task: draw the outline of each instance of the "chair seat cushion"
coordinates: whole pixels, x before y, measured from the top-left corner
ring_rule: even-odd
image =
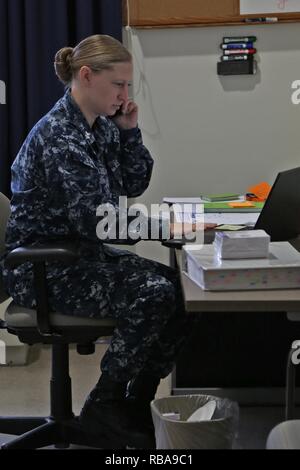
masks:
[[[5,316],[5,320],[9,328],[10,327],[28,327],[28,328],[37,326],[36,314],[35,310],[25,308],[18,305],[13,302],[6,308]],[[50,314],[50,319],[51,325],[56,326],[83,326],[114,327],[116,323],[115,319],[108,318],[100,319],[80,317],[70,316],[64,315],[56,312]]]

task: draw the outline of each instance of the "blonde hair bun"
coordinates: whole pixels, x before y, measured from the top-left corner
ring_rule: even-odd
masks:
[[[81,41],[74,49],[70,47],[66,47],[58,51],[55,57],[54,65],[56,74],[60,80],[64,85],[71,86],[72,81],[82,66],[88,66],[95,72],[101,72],[102,70],[111,69],[115,63],[132,61],[132,57],[130,53],[119,41],[112,37],[107,35],[93,35]]]
[[[57,52],[55,56],[54,66],[56,74],[60,80],[62,82],[66,85],[68,85],[72,79],[73,74],[72,65],[72,57],[74,49],[70,47],[64,47]]]

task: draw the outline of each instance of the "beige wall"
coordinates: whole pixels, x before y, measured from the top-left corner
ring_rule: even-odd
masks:
[[[281,25],[272,25],[170,29],[134,30],[132,35],[125,34],[125,40],[133,50],[135,62],[134,96],[140,108],[140,121],[145,143],[155,157],[155,167],[151,185],[140,201],[159,202],[163,196],[195,196],[207,192],[230,191],[244,192],[249,185],[265,180],[272,183],[278,171],[300,165],[299,139],[300,107],[291,103],[291,83],[300,78],[300,23]],[[216,74],[216,64],[221,53],[219,46],[224,35],[236,36],[247,35],[257,35],[256,47],[259,72],[255,75],[221,77]],[[159,243],[145,242],[137,245],[137,253],[167,262],[167,250],[160,247]]]

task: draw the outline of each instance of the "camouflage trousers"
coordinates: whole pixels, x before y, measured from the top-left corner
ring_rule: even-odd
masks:
[[[177,271],[157,262],[142,258],[134,254],[122,251],[123,255],[107,257],[107,262],[91,259],[81,259],[78,264],[65,269],[59,268],[50,270],[48,282],[51,308],[63,314],[97,318],[113,318],[117,320],[117,325],[107,351],[101,361],[101,370],[106,372],[117,381],[128,381],[142,370],[161,378],[167,376],[172,370],[177,355],[192,329],[191,325],[192,319],[185,313],[179,277]],[[24,273],[19,282],[15,279],[12,295],[17,302],[30,308],[35,305],[31,276],[25,286]]]

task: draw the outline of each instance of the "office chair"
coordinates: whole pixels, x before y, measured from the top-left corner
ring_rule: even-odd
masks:
[[[114,330],[115,322],[111,319],[101,319],[81,318],[63,315],[58,312],[49,312],[47,292],[46,270],[45,262],[58,261],[65,265],[71,264],[77,257],[76,246],[54,243],[36,247],[20,247],[12,251],[6,259],[6,267],[13,268],[25,262],[31,262],[33,267],[37,304],[36,310],[24,308],[12,302],[6,309],[4,321],[1,321],[0,328],[5,329],[10,333],[17,336],[21,342],[31,345],[39,343],[51,345],[52,351],[52,375],[50,383],[50,417],[6,417],[0,416],[0,432],[19,436],[2,446],[2,449],[35,449],[53,445],[58,448],[67,448],[72,444],[95,447],[114,448],[114,443],[106,441],[104,437],[96,443],[91,441],[81,429],[77,419],[73,414],[72,407],[71,379],[69,375],[69,344],[76,343],[78,354],[92,354],[95,350],[94,342],[101,336],[111,336]],[[0,192],[0,257],[3,253],[6,226],[10,211],[9,200]],[[9,297],[5,292],[0,274],[0,303]]]

